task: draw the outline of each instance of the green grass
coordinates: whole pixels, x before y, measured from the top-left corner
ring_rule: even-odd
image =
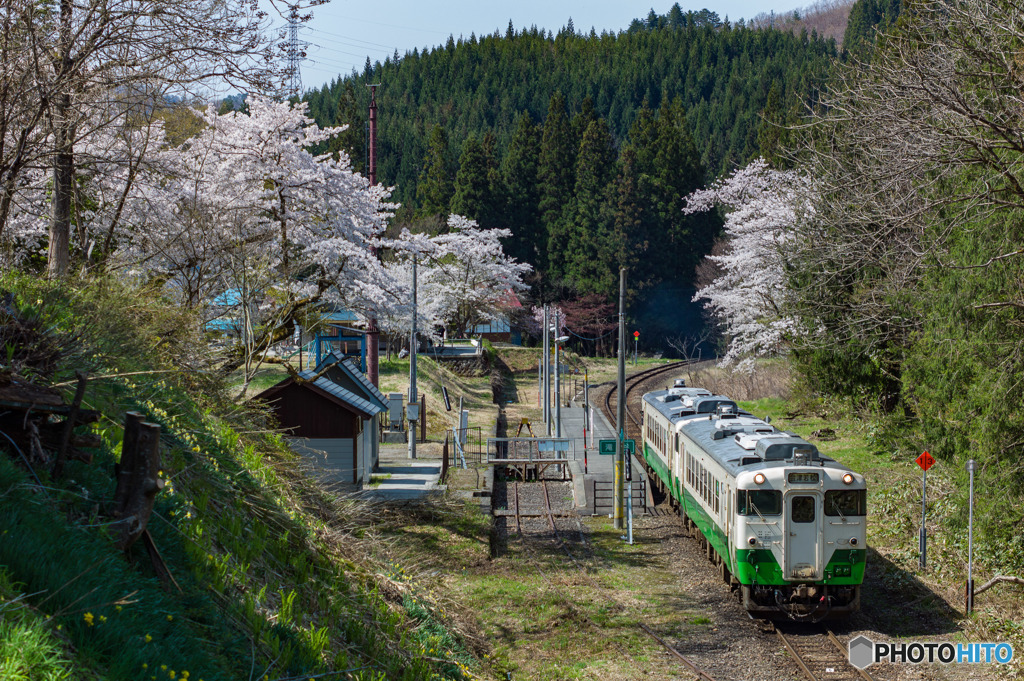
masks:
[[[298,472],[296,455],[263,423],[261,415],[234,404],[232,389],[212,372],[176,371],[199,360],[203,341],[188,330],[200,328],[187,314],[112,283],[75,289],[8,274],[0,284],[17,295],[17,305],[35,309],[51,332],[73,338],[49,379],[65,384],[77,368],[92,375],[84,405],[103,415],[93,429],[102,442],[91,465],[71,462],[63,479],[52,480],[40,469],[45,491],[4,453],[0,458],[0,570],[17,588],[10,595],[39,615],[36,623],[9,625],[6,607],[0,645],[41,651],[56,634],[69,655],[71,678],[90,678],[90,670],[102,668],[104,680],[127,681],[188,671],[193,680],[310,676],[353,669],[353,679],[463,678],[468,659],[450,634],[446,649],[424,656],[418,643],[423,621],[403,607],[401,596],[381,591],[383,569],[373,544],[356,539],[373,520],[321,492]],[[141,545],[135,546],[129,563],[113,548],[108,507],[114,488],[113,466],[119,457],[125,411],[140,411],[161,427],[162,476],[170,482],[159,496],[148,528],[180,590],[159,582]],[[414,592],[420,603],[431,604],[432,596]]]
[[[11,583],[8,570],[0,569],[0,681],[62,681],[72,678],[70,661],[63,654],[60,629],[26,604],[17,586]]]

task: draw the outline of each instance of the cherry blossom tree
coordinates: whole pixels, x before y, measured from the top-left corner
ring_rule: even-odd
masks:
[[[418,327],[436,336],[436,329],[444,328],[458,335],[481,321],[496,319],[508,312],[510,297],[528,290],[522,278],[532,269],[530,265],[518,262],[504,253],[500,240],[510,237],[510,230],[481,228],[475,221],[453,213],[447,220],[448,232],[433,237],[423,234],[413,234],[406,230],[396,239],[388,243],[397,258],[387,267],[392,281],[398,284],[402,300],[411,302],[411,259],[415,255],[418,265]],[[411,313],[406,301],[384,311],[381,317],[383,327],[394,333],[409,333]]]
[[[807,178],[795,171],[772,170],[764,159],[757,159],[725,179],[686,197],[686,213],[708,211],[720,204],[727,209],[724,229],[725,253],[707,256],[718,268],[719,276],[696,293],[694,301],[705,300],[705,307],[721,322],[729,346],[720,365],[738,364],[739,368],[749,370],[754,357],[774,355],[784,351],[789,337],[804,333],[797,319],[786,312],[785,248],[793,243],[796,224],[812,215],[810,196],[813,189]]]
[[[97,199],[92,229],[113,244],[112,265],[145,281],[157,281],[181,304],[234,329],[237,340],[224,371],[244,366],[249,377],[272,346],[293,334],[295,324],[327,305],[341,305],[354,310],[371,310],[388,305],[392,298],[388,276],[370,250],[382,233],[393,205],[387,202],[390,189],[373,185],[352,170],[348,155],[313,155],[309,149],[344,131],[344,127],[321,129],[308,117],[304,104],[292,105],[253,96],[248,113],[230,112],[218,116],[212,108],[198,113],[205,128],[180,146],[148,154],[129,186],[124,163],[118,171],[98,175],[93,192]]]

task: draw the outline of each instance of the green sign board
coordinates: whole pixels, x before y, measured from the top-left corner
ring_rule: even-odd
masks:
[[[599,441],[599,455],[615,455],[616,451],[616,439],[603,439]],[[635,440],[631,439],[626,439],[624,442],[624,447],[625,451],[632,455],[635,454]]]

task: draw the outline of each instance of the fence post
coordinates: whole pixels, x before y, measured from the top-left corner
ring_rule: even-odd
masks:
[[[442,456],[441,481],[445,483],[449,464],[448,462],[449,442],[448,432],[446,430],[445,436],[445,440],[443,445]]]
[[[425,394],[422,393],[420,401],[421,405],[420,410],[420,441],[425,443],[426,441],[427,424],[426,417],[426,401]]]

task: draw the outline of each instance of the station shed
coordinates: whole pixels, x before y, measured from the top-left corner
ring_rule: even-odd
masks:
[[[387,401],[349,358],[340,358],[332,353],[323,359],[316,369],[298,372],[298,380],[291,376],[254,397],[270,407],[293,450],[309,459],[316,476],[329,485],[361,485],[367,483],[379,460],[379,423]]]

